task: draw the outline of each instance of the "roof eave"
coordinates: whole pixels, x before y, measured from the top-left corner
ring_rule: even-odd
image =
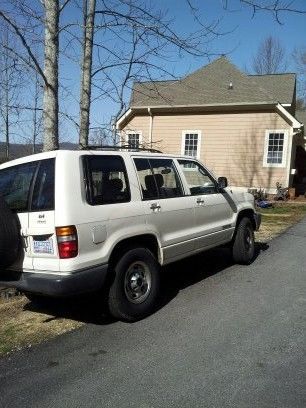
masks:
[[[300,122],[292,115],[279,103],[276,106],[277,111],[285,118],[293,128],[294,129],[301,129],[303,125],[301,122]]]

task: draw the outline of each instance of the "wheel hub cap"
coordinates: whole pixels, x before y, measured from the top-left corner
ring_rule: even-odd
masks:
[[[125,293],[129,301],[133,303],[142,303],[148,296],[150,292],[151,288],[151,274],[149,268],[144,262],[138,261],[130,265],[126,273],[125,280]]]

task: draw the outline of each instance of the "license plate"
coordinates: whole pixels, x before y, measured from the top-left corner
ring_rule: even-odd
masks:
[[[52,239],[47,239],[49,240],[38,240],[40,241],[35,240],[33,241],[34,253],[39,253],[50,254],[54,254],[53,245]]]

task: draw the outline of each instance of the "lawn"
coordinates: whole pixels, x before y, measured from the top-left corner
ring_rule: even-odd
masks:
[[[262,224],[260,230],[256,234],[256,240],[262,242],[266,242],[270,240],[284,231],[292,225],[302,219],[306,214],[306,204],[302,203],[277,202],[273,204],[273,208],[261,209],[257,209],[262,215]]]
[[[51,312],[48,308],[44,310],[38,307],[33,306],[24,296],[18,296],[5,300],[0,297],[0,314],[1,318],[0,333],[0,356],[17,349],[33,345],[79,327],[83,325],[86,320],[77,316],[87,307],[83,304],[67,305],[59,305],[57,313],[53,307]],[[262,213],[262,224],[260,229],[256,234],[256,241],[262,242],[266,242],[284,231],[293,224],[297,222],[306,215],[306,205],[295,203],[291,204],[282,202],[275,203],[273,208],[257,210]],[[93,316],[99,312],[99,306],[95,307],[93,306],[91,311],[86,310],[87,315]],[[67,312],[70,307],[71,313]]]

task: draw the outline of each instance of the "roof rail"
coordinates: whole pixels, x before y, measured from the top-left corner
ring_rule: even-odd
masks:
[[[154,153],[163,153],[160,151],[155,149],[142,147],[132,147],[128,145],[85,145],[87,146],[82,145],[80,150],[104,150],[117,151],[126,150],[134,152],[143,151]]]

